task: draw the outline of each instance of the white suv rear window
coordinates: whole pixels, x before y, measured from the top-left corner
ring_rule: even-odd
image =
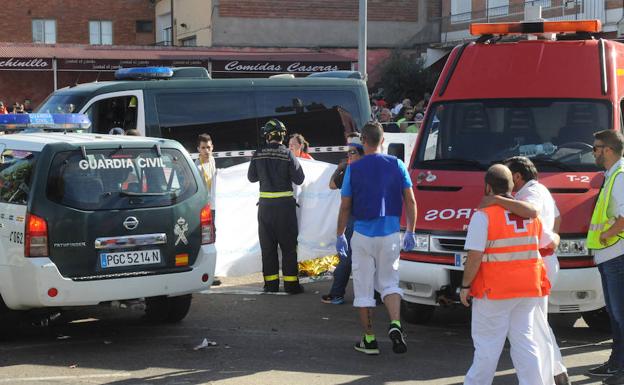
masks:
[[[168,206],[182,201],[193,195],[198,188],[189,164],[180,151],[173,149],[162,149],[160,157],[155,148],[141,149],[124,149],[86,150],[86,159],[80,150],[57,153],[51,165],[48,184],[48,198],[63,205],[86,210],[100,210]]]

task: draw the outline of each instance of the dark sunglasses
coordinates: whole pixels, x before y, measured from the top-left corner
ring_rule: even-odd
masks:
[[[349,149],[348,154],[353,155],[359,154],[360,153],[356,150],[350,150]]]
[[[593,152],[595,152],[598,150],[596,149],[608,147],[605,145],[593,145],[592,148]]]

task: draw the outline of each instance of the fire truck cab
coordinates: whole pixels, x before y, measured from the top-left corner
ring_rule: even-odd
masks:
[[[550,296],[549,311],[556,313],[580,313],[591,327],[603,328],[608,325],[599,273],[585,245],[585,239],[592,211],[604,177],[594,162],[592,151],[593,133],[604,129],[623,130],[622,110],[624,94],[624,44],[599,38],[600,20],[583,21],[476,24],[471,25],[471,34],[480,36],[477,40],[454,48],[441,74],[431,99],[422,128],[419,132],[410,168],[418,209],[416,229],[417,245],[415,250],[401,253],[400,268],[400,285],[404,291],[403,316],[408,322],[423,323],[430,319],[437,305],[455,302],[463,271],[465,233],[472,214],[476,211],[484,192],[484,171],[492,164],[517,155],[530,157],[538,169],[540,182],[550,190],[561,213],[561,243],[557,251],[561,269]]]

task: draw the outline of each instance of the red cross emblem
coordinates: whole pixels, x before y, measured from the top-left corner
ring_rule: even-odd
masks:
[[[514,226],[514,231],[517,233],[527,232],[527,224],[531,223],[531,219],[524,218],[518,215],[512,213],[508,211],[505,211],[506,223]]]

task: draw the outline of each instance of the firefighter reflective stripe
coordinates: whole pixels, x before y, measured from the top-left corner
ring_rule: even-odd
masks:
[[[539,246],[539,237],[542,232],[542,226],[539,219],[528,219],[515,216],[500,206],[491,206],[481,210],[488,216],[487,242],[482,261],[477,274],[471,284],[471,295],[477,298],[502,299],[543,296],[549,294],[550,284],[546,276],[545,267],[538,250]]]
[[[624,237],[624,232],[622,232],[616,236],[609,238],[605,244],[600,243],[600,234],[608,230],[615,222],[615,218],[608,218],[607,211],[611,194],[616,176],[624,172],[624,167],[615,170],[615,171],[604,184],[600,192],[592,215],[587,237],[587,248],[592,249],[602,249],[613,245],[618,242],[621,237]]]
[[[283,192],[260,192],[260,198],[276,198],[289,197],[293,197],[295,192],[291,191],[285,191]]]
[[[538,258],[540,256],[539,252],[536,248],[535,250],[526,251],[510,252],[502,253],[488,254],[484,253],[482,260],[484,262],[498,262],[519,260],[534,259]]]
[[[278,280],[279,279],[279,275],[277,274],[273,274],[275,275],[270,275],[264,276],[264,280],[265,282]]]
[[[298,277],[296,276],[283,276],[284,283],[285,282],[296,282],[298,281]]]

